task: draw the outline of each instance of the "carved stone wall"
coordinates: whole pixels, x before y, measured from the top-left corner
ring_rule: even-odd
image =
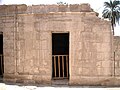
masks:
[[[115,36],[114,39],[114,46],[115,58],[114,57],[115,61],[115,67],[114,65],[115,71],[115,75],[119,77],[120,75],[120,37],[119,36]]]
[[[10,81],[26,83],[29,82],[34,83],[51,84],[52,78],[52,33],[55,32],[63,32],[61,33],[69,32],[69,72],[69,84],[72,85],[76,84],[83,85],[109,85],[114,84],[110,81],[114,74],[113,64],[112,36],[113,38],[111,31],[110,22],[102,20],[96,16],[96,12],[93,11],[88,4],[83,4],[81,5],[71,5],[63,6],[65,5],[60,6],[56,5],[37,5],[31,6],[21,5],[17,5],[5,6],[7,5],[0,6],[0,29],[3,33],[4,39],[4,65],[5,69],[4,78],[5,81]]]

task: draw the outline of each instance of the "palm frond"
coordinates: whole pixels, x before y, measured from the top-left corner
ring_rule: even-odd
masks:
[[[120,16],[120,12],[118,11],[116,11],[115,14],[115,19],[118,24],[119,24]]]
[[[110,18],[110,16],[111,10],[109,9],[104,9],[102,13],[102,17],[106,18]]]
[[[114,0],[113,3],[114,8],[115,7],[119,5],[120,5],[120,1],[118,0]]]
[[[104,2],[105,9],[106,8],[111,8],[111,6],[109,2]]]
[[[109,2],[104,2],[104,5],[105,7],[102,13],[102,17],[107,18],[114,24],[117,22],[119,22],[120,16],[120,1],[118,0],[113,0],[115,1],[110,0]]]
[[[113,0],[115,1],[110,0],[109,2],[104,2],[104,5],[105,7],[102,13],[102,17],[107,18],[111,21],[111,23],[113,31],[113,36],[114,34],[114,25],[115,27],[117,22],[119,25],[120,17],[120,1],[118,0]]]

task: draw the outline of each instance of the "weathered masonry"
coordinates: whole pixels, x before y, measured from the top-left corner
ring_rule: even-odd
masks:
[[[53,81],[58,82],[61,80],[67,80],[67,84],[72,85],[114,85],[119,85],[119,79],[120,73],[116,73],[119,68],[120,67],[116,68],[114,60],[113,55],[113,37],[111,31],[111,27],[110,22],[101,19],[97,17],[97,13],[92,10],[88,4],[83,4],[79,5],[35,5],[31,6],[21,5],[0,5],[0,43],[2,47],[0,53],[2,62],[0,67],[1,71],[0,74],[2,75],[5,82],[10,82],[8,81],[14,82],[29,83],[46,84],[50,85],[55,84]]]

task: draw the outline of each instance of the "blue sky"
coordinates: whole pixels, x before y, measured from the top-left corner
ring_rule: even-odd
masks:
[[[108,0],[3,0],[0,2],[1,6],[3,4],[25,4],[30,5],[35,4],[33,5],[42,4],[56,4],[56,3],[61,1],[64,2],[68,3],[69,4],[76,4],[85,3],[89,3],[94,10],[95,11],[99,13],[100,14],[99,17],[101,17],[102,10],[104,9],[103,5],[105,1],[110,1]],[[115,30],[115,35],[119,36],[118,35],[120,36],[120,25],[116,27]]]

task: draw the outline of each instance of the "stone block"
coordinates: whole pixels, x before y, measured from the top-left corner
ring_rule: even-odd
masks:
[[[82,55],[80,51],[79,54],[76,50],[75,57],[76,60],[81,60],[82,59]]]
[[[36,38],[36,40],[40,40],[40,33],[38,32],[36,32],[36,36],[35,34]]]
[[[15,24],[13,23],[6,23],[5,22],[4,27],[8,27],[6,28],[10,27],[9,28],[15,27]]]
[[[96,62],[94,61],[83,61],[82,64],[83,64],[83,68],[93,68],[94,67],[95,69],[96,65]]]
[[[77,41],[75,43],[81,42],[82,40],[81,36],[81,32],[80,31],[78,32],[73,32],[73,36],[75,41]]]
[[[111,43],[103,43],[101,47],[101,50],[104,52],[110,52],[111,51],[110,44]],[[109,46],[109,47],[108,48],[108,46]]]
[[[75,61],[74,64],[75,62],[74,67],[77,66],[75,67],[80,68],[84,66],[83,64],[84,60],[73,60]]]
[[[17,72],[20,74],[23,74],[24,73],[24,69],[21,63],[17,68]]]
[[[120,68],[115,68],[115,74],[116,76],[120,76]]]
[[[18,50],[19,57],[18,57],[20,61],[24,61],[25,59],[25,50],[23,49],[19,51]]]
[[[15,73],[15,62],[13,57],[8,57],[4,56],[4,73],[12,74]]]
[[[33,40],[33,49],[36,50],[40,49],[41,45],[40,42],[41,44],[40,40]],[[46,44],[47,44],[47,43],[46,42]]]
[[[3,49],[14,49],[13,40],[3,40]]]
[[[23,4],[19,5],[17,5],[17,9],[19,12],[23,12],[27,10],[27,5]]]
[[[34,22],[34,27],[37,28],[38,27],[39,29],[39,26],[40,22]]]
[[[49,71],[50,73],[49,69],[44,68],[44,67],[37,69],[39,70],[39,74],[43,76],[45,75],[49,75]]]
[[[107,60],[105,61],[106,60],[102,61],[102,67],[105,68],[103,67],[107,68],[110,68],[112,65],[112,61]]]
[[[25,23],[23,22],[18,22],[18,27],[24,27],[25,25]]]
[[[33,80],[41,82],[42,80],[42,76],[40,75],[33,75]]]
[[[25,40],[18,40],[20,41],[16,43],[18,43],[18,48],[20,48],[20,50],[25,49]]]
[[[91,12],[92,10],[89,4],[87,3],[83,3],[85,4],[81,4],[80,7],[80,11],[83,12]]]
[[[80,52],[83,53],[81,55],[81,59],[85,60],[83,59],[88,60],[92,60],[93,61],[97,59],[97,53],[95,52],[87,52],[89,51],[85,52],[86,51],[82,52],[84,51]]]
[[[40,40],[44,41],[42,40],[48,40],[50,35],[52,34],[48,32],[40,32]]]
[[[67,8],[68,10],[68,5],[59,5],[58,10],[58,12],[67,12],[68,11]]]
[[[3,34],[4,34],[6,37],[8,33],[10,35],[13,36],[14,34],[14,27],[4,27],[4,31],[5,30]]]
[[[82,34],[81,38],[86,41],[89,41],[93,39],[93,33],[91,32],[84,32],[80,33]]]
[[[110,46],[110,43],[97,43],[97,51],[100,52],[110,52],[111,51],[110,47],[107,46]]]
[[[98,54],[97,52],[97,60],[104,60],[105,58],[104,57],[104,53],[99,52]]]
[[[14,57],[15,55],[14,56],[14,52],[13,48],[11,49],[4,49],[4,56],[10,57]]]
[[[7,17],[9,18],[5,17],[7,18],[2,21],[4,23],[14,23],[14,17]]]
[[[51,63],[52,59],[51,61],[45,60],[43,60],[43,66],[46,67],[50,67],[52,62]]]
[[[98,33],[100,32],[101,34],[103,32],[102,28],[97,25],[94,25],[94,27],[92,29],[93,32]],[[99,27],[99,28],[98,29],[98,27]]]
[[[104,59],[105,60],[109,60],[107,61],[112,60],[111,57],[112,53],[111,55],[111,52],[107,52],[109,53],[104,53],[104,57],[103,55]]]
[[[104,32],[103,37],[107,37],[103,39],[103,42],[108,43],[109,43],[113,40],[111,40],[112,36],[110,31],[109,33],[105,33]]]
[[[43,50],[47,50],[48,48],[48,44],[47,40],[43,40],[42,42],[41,40],[41,49]]]
[[[70,9],[71,12],[75,12],[80,11],[80,7],[79,9],[80,5],[78,4],[74,4],[72,5],[73,4],[69,5]]]
[[[48,60],[46,61],[51,60],[51,56],[52,58],[51,53],[49,50],[40,50],[40,59],[43,60]]]
[[[37,66],[33,66],[35,67],[32,67],[32,74],[33,72],[36,76],[37,73],[37,75],[41,73],[39,73],[39,68]]]
[[[82,43],[82,50],[84,50],[88,52],[97,52],[97,43],[93,43],[90,41],[85,41],[83,42]]]
[[[76,76],[80,75],[79,72],[79,67],[74,65],[75,66],[71,66],[75,68],[71,68],[70,73],[71,76]]]
[[[42,76],[42,84],[47,85],[51,85],[51,76]]]
[[[40,57],[39,52],[39,50],[34,50],[37,52],[34,52],[33,58],[33,62],[34,66],[39,66]]]
[[[7,33],[4,33],[4,38],[3,36],[4,40],[13,40],[14,38],[13,33],[11,32]]]
[[[90,72],[89,68],[82,68],[82,72],[81,75],[84,76],[90,76]]]
[[[32,69],[30,65],[26,65],[28,66],[24,66],[24,74],[32,74],[32,72],[33,74]],[[29,63],[28,62],[28,64],[29,64]]]
[[[75,42],[76,47],[76,51],[81,51],[82,47],[82,42]]]
[[[111,76],[112,75],[112,71],[111,67],[104,67],[106,68],[102,68],[103,74],[103,76]]]
[[[27,74],[31,73],[32,75],[33,64],[33,60],[32,59],[28,59],[27,61],[27,58],[24,62],[24,73],[28,73]]]
[[[90,41],[98,43],[103,43],[104,42],[103,39],[104,41],[103,33],[96,33],[93,35],[93,39]]]
[[[14,22],[14,15],[7,15],[5,16],[4,16],[1,18],[5,21],[9,20],[13,20]]]
[[[45,5],[32,5],[32,13],[46,13],[47,11],[47,6]]]
[[[84,31],[89,32],[91,33],[92,31],[92,26],[87,24],[85,24],[84,27]]]
[[[58,10],[58,6],[56,5],[48,5],[47,7],[49,12],[57,12]]]
[[[97,70],[96,74],[97,72],[97,76],[104,76],[103,73],[103,71],[101,67],[98,67],[96,68]]]
[[[102,62],[101,61],[97,61],[95,66],[98,68],[102,67]]]

